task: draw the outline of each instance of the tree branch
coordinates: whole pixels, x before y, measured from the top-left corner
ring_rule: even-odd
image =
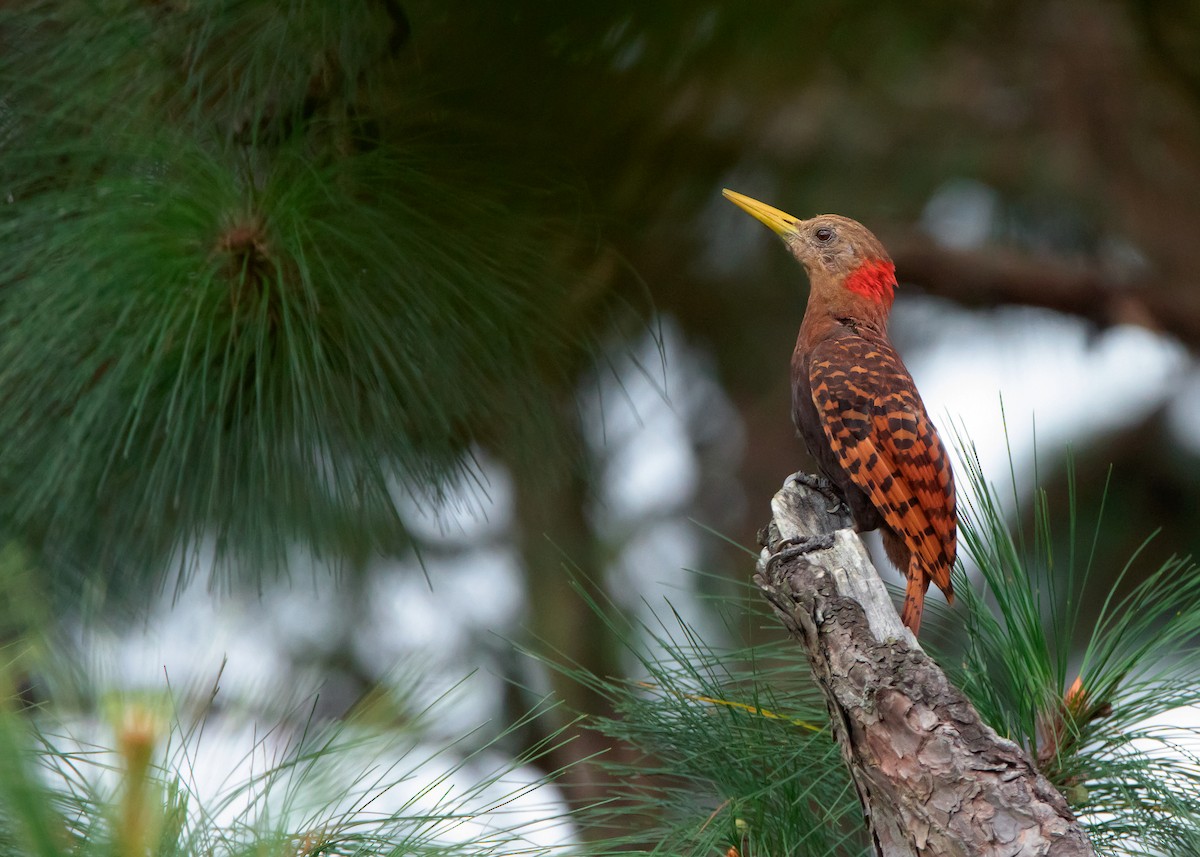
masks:
[[[995,306],[1001,304],[1028,304],[1082,317],[1104,328],[1117,324],[1134,324],[1175,336],[1192,350],[1200,350],[1200,298],[1191,282],[1128,280],[1114,278],[1093,267],[1072,266],[1058,260],[994,249],[963,251],[940,247],[927,240],[894,240],[890,244],[901,282],[913,282],[929,293],[951,299],[966,306]]]
[[[878,857],[941,855],[948,857],[1094,857],[1092,846],[1065,801],[1015,743],[998,737],[903,626],[863,545],[840,510],[830,512],[828,499],[815,490],[790,482],[772,500],[773,517],[755,579],[789,631],[804,645],[816,680],[827,701],[834,735],[855,783]],[[793,558],[771,559],[781,539],[807,539],[817,548]]]
[[[948,298],[967,306],[996,306],[1009,303],[1038,306],[1084,318],[1104,328],[1116,324],[1135,324],[1170,334],[1194,350],[1200,350],[1200,300],[1191,282],[1157,282],[1120,280],[1097,269],[1065,264],[1060,260],[998,250],[952,250],[921,240],[893,241],[893,258],[902,283],[912,282],[927,292]]]

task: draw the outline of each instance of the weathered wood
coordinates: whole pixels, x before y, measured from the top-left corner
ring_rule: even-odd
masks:
[[[831,509],[829,498],[809,487],[790,480],[772,501],[773,516],[755,579],[789,631],[804,645],[815,678],[826,699],[834,736],[854,780],[878,857],[1094,857],[1094,850],[1068,805],[1016,744],[996,735],[902,625],[877,571],[842,510]],[[810,539],[807,552],[787,551],[772,559],[781,540]]]

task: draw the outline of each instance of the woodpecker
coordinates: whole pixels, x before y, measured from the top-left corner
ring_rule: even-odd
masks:
[[[859,532],[880,529],[887,556],[908,579],[901,620],[915,635],[919,631],[925,594],[932,580],[953,601],[950,573],[956,554],[955,487],[949,458],[911,377],[887,336],[887,323],[896,288],[895,265],[878,239],[863,224],[839,215],[821,215],[804,220],[727,189],[724,196],[773,230],[808,274],[811,290],[791,361],[792,418],[811,455],[849,509]]]

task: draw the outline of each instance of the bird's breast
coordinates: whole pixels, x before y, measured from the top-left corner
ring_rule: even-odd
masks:
[[[842,465],[829,439],[813,397],[810,367],[811,354],[798,343],[793,355],[792,366],[792,419],[809,453],[824,476],[832,482],[843,496],[855,522],[856,529],[861,532],[877,529],[882,524],[882,517],[863,489],[855,483]],[[864,421],[869,420],[870,413],[863,413]]]

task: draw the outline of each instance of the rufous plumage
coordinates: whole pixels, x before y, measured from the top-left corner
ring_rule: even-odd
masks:
[[[812,287],[791,362],[793,419],[811,455],[847,504],[858,531],[880,530],[887,555],[908,579],[901,619],[915,634],[919,630],[926,590],[932,580],[952,601],[951,571],[956,553],[955,486],[949,458],[910,375],[888,338],[887,325],[896,286],[894,263],[878,239],[859,222],[835,214],[799,219],[743,195],[725,190],[725,196],[775,231],[807,272]]]

